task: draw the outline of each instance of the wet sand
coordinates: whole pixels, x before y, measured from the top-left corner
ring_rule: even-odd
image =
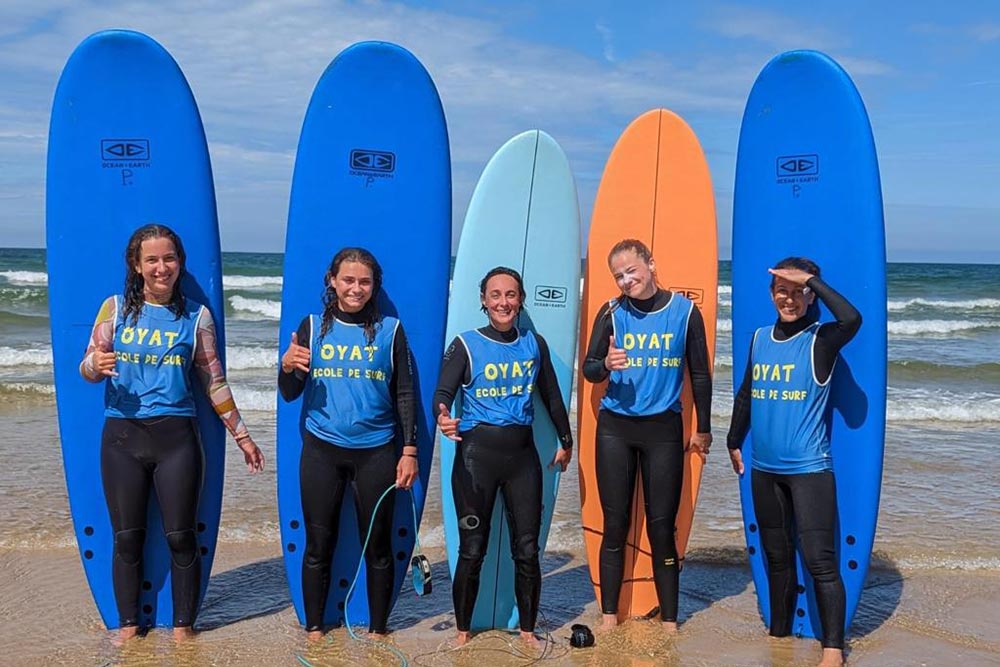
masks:
[[[333,630],[324,643],[307,646],[289,600],[277,544],[221,544],[199,623],[200,636],[186,645],[176,646],[167,630],[156,630],[119,648],[113,645],[93,606],[76,549],[8,550],[0,554],[0,663],[7,665],[166,665],[184,667],[199,665],[301,665],[298,654],[314,665],[402,665],[391,652],[352,641],[344,629]],[[542,628],[549,630],[553,643],[542,652],[524,648],[515,636],[495,631],[477,635],[467,648],[449,650],[454,631],[447,566],[441,549],[426,550],[434,568],[434,589],[431,595],[418,599],[407,582],[390,620],[391,642],[413,665],[528,665],[572,665],[647,666],[658,665],[809,666],[818,661],[820,645],[814,640],[769,639],[758,616],[749,570],[732,564],[735,554],[704,550],[691,552],[681,582],[680,635],[666,639],[655,622],[636,620],[599,638],[595,649],[570,649],[567,640],[573,622],[596,626],[599,612],[582,557],[569,552],[548,552],[543,563]],[[848,640],[849,664],[859,666],[930,665],[1000,665],[1000,625],[994,619],[1000,602],[1000,573],[935,570],[899,571],[891,563],[876,559]]]

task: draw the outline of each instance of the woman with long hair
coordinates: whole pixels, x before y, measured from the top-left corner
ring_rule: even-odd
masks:
[[[282,357],[279,388],[284,400],[291,401],[304,392],[300,486],[306,537],[306,550],[302,568],[302,586],[308,639],[321,639],[340,513],[345,491],[353,485],[358,504],[358,527],[365,532],[372,525],[370,542],[364,556],[367,567],[367,588],[370,616],[369,633],[375,637],[385,636],[394,586],[394,564],[391,541],[394,494],[389,495],[375,514],[378,499],[391,485],[408,490],[418,477],[416,402],[409,348],[399,319],[380,313],[377,298],[382,282],[382,270],[374,255],[362,248],[341,249],[333,258],[324,277],[323,313],[306,315]],[[397,433],[402,435],[402,451],[396,451]]]
[[[250,473],[264,469],[264,457],[245,427],[231,393],[218,353],[214,321],[208,308],[184,296],[180,282],[185,273],[185,252],[180,238],[169,227],[150,223],[133,232],[125,251],[126,271],[124,293],[106,298],[100,309],[79,371],[88,382],[105,382],[105,419],[101,448],[101,475],[114,535],[112,576],[119,617],[120,635],[124,640],[138,633],[143,544],[146,536],[146,513],[150,486],[155,489],[160,506],[164,531],[171,554],[174,635],[179,639],[191,635],[197,612],[201,575],[196,536],[196,519],[203,469],[203,455],[199,438],[191,370],[197,375],[215,411],[242,451]]]

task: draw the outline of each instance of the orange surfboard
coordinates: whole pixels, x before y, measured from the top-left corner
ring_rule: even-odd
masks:
[[[708,167],[698,139],[682,118],[667,109],[646,111],[628,126],[609,156],[595,201],[589,235],[582,308],[580,361],[582,366],[596,314],[604,303],[620,294],[607,266],[607,254],[616,242],[628,238],[640,239],[651,248],[660,287],[685,294],[700,310],[705,321],[710,366],[714,363],[718,268],[717,233],[713,191]],[[595,473],[595,442],[597,414],[606,383],[594,385],[581,377],[578,389],[578,426],[582,521],[591,577],[600,600],[599,571],[600,546],[603,533],[603,516]],[[620,619],[653,614],[659,607],[654,586],[650,545],[647,536],[641,480],[637,480],[632,506],[631,526],[626,543],[625,566],[618,611]],[[690,534],[703,466],[702,456],[688,452],[684,458],[685,469],[681,503],[676,524],[676,544],[682,563]],[[689,377],[682,392],[685,443],[695,425]]]

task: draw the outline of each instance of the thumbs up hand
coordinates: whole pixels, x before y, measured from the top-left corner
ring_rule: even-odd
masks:
[[[604,362],[606,368],[610,371],[623,370],[628,368],[628,360],[626,352],[624,349],[616,347],[614,336],[610,336],[608,353]]]
[[[295,370],[305,373],[309,372],[311,353],[310,349],[298,344],[297,333],[293,332],[291,335],[291,342],[289,347],[283,355],[281,361],[282,370],[286,373],[290,373]]]

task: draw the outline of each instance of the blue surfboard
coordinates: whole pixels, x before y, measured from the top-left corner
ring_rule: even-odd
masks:
[[[575,361],[579,312],[580,256],[580,227],[577,194],[569,164],[560,146],[545,132],[534,130],[515,136],[497,151],[485,168],[470,201],[456,258],[448,314],[447,341],[460,333],[488,325],[488,318],[480,309],[479,283],[488,270],[503,265],[520,271],[527,297],[517,326],[538,332],[547,342],[567,412]],[[519,620],[514,595],[514,567],[503,501],[499,493],[493,511],[487,555],[484,561],[471,629],[516,628]],[[544,553],[561,473],[548,467],[560,445],[555,429],[537,394],[534,400],[534,437],[542,467],[542,517],[539,549]],[[459,538],[451,479],[457,443],[442,437],[441,466],[442,507],[449,564],[453,577],[457,563]],[[453,406],[453,414],[461,417],[461,400]]]
[[[754,330],[775,322],[776,314],[770,298],[768,268],[787,256],[807,256],[819,264],[823,278],[859,309],[864,322],[857,336],[843,350],[834,371],[831,399],[831,439],[838,500],[838,555],[847,596],[847,626],[855,613],[865,580],[876,529],[884,448],[887,334],[884,223],[878,164],[872,132],[862,99],[846,72],[829,57],[814,51],[794,51],[778,55],[765,66],[753,86],[744,113],[738,148],[733,227],[733,312],[734,386],[740,384]],[[754,442],[748,435],[742,454],[749,469],[740,482],[746,541],[761,612],[766,624],[770,620],[766,559],[760,544],[750,487],[749,462]],[[814,638],[821,632],[812,581],[798,556],[799,595],[793,633]],[[820,321],[833,320],[825,308]]]
[[[410,52],[386,42],[363,42],[349,47],[334,59],[316,85],[303,122],[294,170],[287,227],[279,347],[283,353],[305,314],[322,312],[323,277],[334,254],[344,246],[361,246],[371,251],[384,269],[383,289],[378,296],[381,312],[399,317],[411,348],[418,398],[418,437],[420,478],[411,491],[422,514],[434,445],[430,406],[444,342],[451,232],[451,188],[449,146],[443,109],[430,75]],[[290,404],[278,397],[278,498],[284,559],[292,600],[300,622],[305,623],[301,578],[305,541],[299,481],[299,464],[302,442],[301,397]],[[348,492],[343,503],[324,621],[334,625],[343,622],[345,597],[362,555],[354,496]],[[396,492],[393,549],[396,560],[396,595],[408,568],[415,537],[412,505],[405,492]],[[363,570],[347,609],[351,624],[366,624],[370,618]]]
[[[49,132],[46,201],[46,240],[54,371],[61,442],[74,529],[88,581],[105,626],[115,628],[119,622],[111,579],[113,534],[102,488],[100,457],[104,386],[85,382],[77,372],[99,307],[107,296],[121,293],[124,283],[123,253],[132,231],[149,222],[160,222],[177,231],[187,252],[187,273],[181,286],[186,296],[209,307],[215,321],[220,353],[225,349],[220,249],[213,182],[205,136],[196,104],[183,74],[169,54],[151,38],[133,31],[111,30],[94,34],[78,45],[65,66],[55,94]],[[198,539],[202,560],[202,597],[207,586],[216,547],[223,487],[225,430],[202,391],[195,391],[205,464],[198,514]],[[172,625],[170,561],[155,493],[151,493],[143,566],[144,579],[140,604],[142,625]]]

